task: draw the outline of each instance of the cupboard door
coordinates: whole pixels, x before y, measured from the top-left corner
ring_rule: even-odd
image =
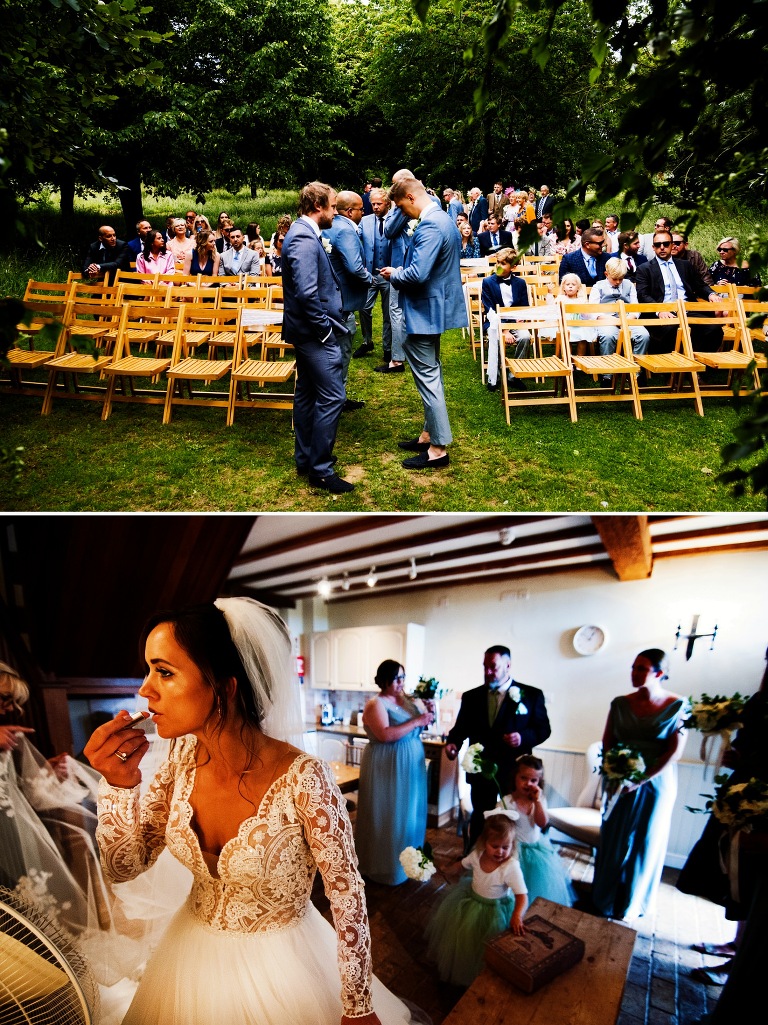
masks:
[[[333,631],[334,662],[335,668],[335,688],[340,689],[363,689],[366,684],[373,685],[373,679],[367,680],[367,662],[366,658],[368,629],[345,628]]]
[[[392,659],[403,665],[406,657],[405,646],[405,631],[403,627],[394,626],[370,628],[368,632],[368,678],[371,686],[375,686],[375,675],[379,665],[386,659]]]
[[[311,686],[316,689],[330,689],[333,685],[332,642],[332,632],[313,634],[311,651],[312,651],[310,668]]]

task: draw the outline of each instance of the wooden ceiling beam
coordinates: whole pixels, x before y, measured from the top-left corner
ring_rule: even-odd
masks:
[[[610,558],[619,581],[641,580],[650,578],[653,567],[653,555],[647,515],[607,515],[591,517]]]

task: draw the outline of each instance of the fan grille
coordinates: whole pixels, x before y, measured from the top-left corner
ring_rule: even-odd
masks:
[[[0,886],[0,1025],[91,1025],[98,1017],[98,989],[88,964],[73,945],[49,919],[34,906],[7,889]]]

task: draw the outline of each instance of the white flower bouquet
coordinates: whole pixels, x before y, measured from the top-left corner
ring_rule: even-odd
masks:
[[[626,745],[616,745],[603,753],[599,771],[603,779],[603,786],[604,794],[607,798],[603,814],[606,820],[615,806],[625,784],[630,783],[641,783],[645,777],[646,766],[641,754],[636,750]]]
[[[751,831],[756,828],[768,829],[768,782],[753,777],[746,781],[730,784],[730,778],[722,775],[715,778],[719,783],[714,798],[707,802],[707,807],[722,825],[732,831],[742,830]]]
[[[731,747],[731,734],[742,726],[740,718],[747,699],[737,693],[730,697],[717,695],[711,696],[704,694],[698,699],[689,699],[688,714],[684,722],[685,728],[698,730],[702,735],[700,756],[706,767],[710,765],[713,747],[716,742],[714,738],[720,738],[718,755],[715,761],[717,769],[721,766],[724,754]]]
[[[430,700],[440,699],[450,691],[447,689],[443,689],[435,677],[427,678],[421,676],[413,691],[413,697]]]
[[[408,878],[422,882],[428,881],[436,871],[436,866],[433,859],[431,846],[425,843],[424,848],[407,847],[399,854],[399,860]]]
[[[501,797],[502,807],[506,809],[506,803],[497,777],[498,767],[496,763],[489,759],[483,758],[483,744],[477,743],[469,746],[461,761],[461,766],[467,774],[482,774],[486,779],[493,780]]]

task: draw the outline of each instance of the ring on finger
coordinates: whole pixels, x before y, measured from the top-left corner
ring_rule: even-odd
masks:
[[[119,750],[115,752],[115,756],[119,759],[124,763],[125,763],[129,755]]]

